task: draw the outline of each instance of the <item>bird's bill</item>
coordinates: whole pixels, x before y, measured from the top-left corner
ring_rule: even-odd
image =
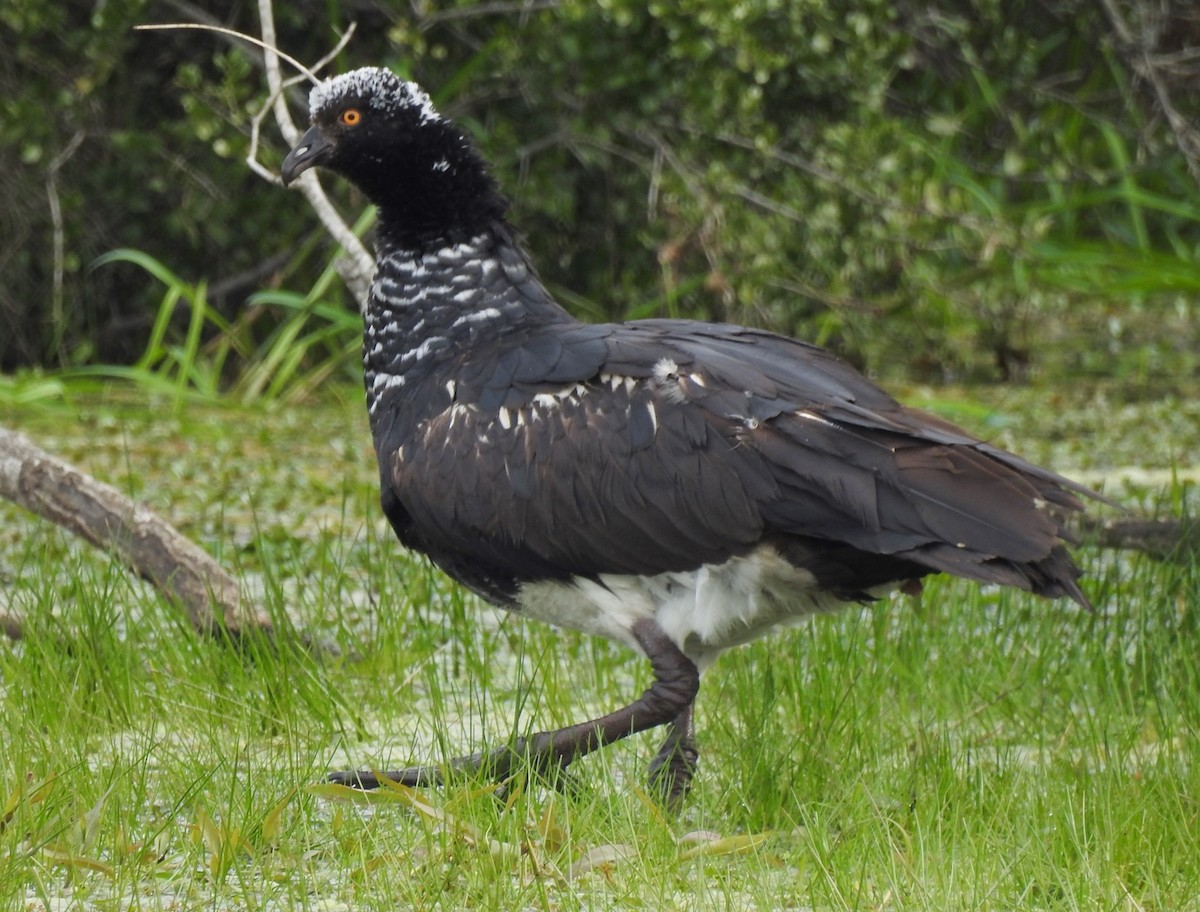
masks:
[[[281,166],[281,176],[285,186],[290,184],[302,173],[324,162],[333,150],[333,145],[316,126],[311,126],[300,138],[297,143],[284,159]]]

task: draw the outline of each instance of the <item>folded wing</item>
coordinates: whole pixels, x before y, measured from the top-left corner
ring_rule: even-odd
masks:
[[[398,429],[390,482],[409,517],[418,544],[431,553],[467,553],[489,572],[532,578],[609,573],[651,574],[718,563],[770,539],[784,552],[826,558],[866,574],[900,580],[936,570],[1086,602],[1075,583],[1078,574],[1064,548],[1060,512],[1079,509],[1084,488],[972,437],[941,419],[901,406],[854,370],[820,349],[767,333],[727,326],[676,321],[642,321],[630,324],[560,327],[497,341],[498,357],[476,359],[486,370],[462,366],[457,381],[435,395],[421,419]]]

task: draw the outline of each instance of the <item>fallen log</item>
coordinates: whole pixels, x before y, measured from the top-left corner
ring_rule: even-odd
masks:
[[[1200,556],[1200,520],[1188,519],[1155,519],[1143,518],[1121,519],[1102,519],[1087,517],[1080,521],[1081,534],[1102,547],[1139,551],[1161,561],[1180,561],[1193,560]]]
[[[58,525],[111,554],[144,579],[150,582],[166,599],[182,608],[194,629],[210,635],[222,632],[237,636],[255,630],[272,633],[271,619],[243,604],[237,582],[213,558],[151,510],[60,459],[44,452],[23,435],[0,427],[0,496]],[[9,638],[20,638],[22,631],[20,618],[0,614],[0,628]]]

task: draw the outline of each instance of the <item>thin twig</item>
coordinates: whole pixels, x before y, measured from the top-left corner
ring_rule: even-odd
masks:
[[[166,4],[190,20],[194,24],[204,24],[210,26],[225,38],[229,46],[243,52],[250,52],[255,45],[244,36],[238,33],[227,33],[217,17],[187,0],[165,0]],[[253,53],[246,53],[247,57],[254,66],[261,69],[263,63]]]
[[[534,12],[555,9],[562,5],[562,0],[506,0],[498,0],[500,2],[480,3],[464,7],[456,7],[429,13],[423,16],[418,27],[424,31],[439,23],[468,18],[519,13],[526,16]]]
[[[51,322],[54,354],[58,356],[65,330],[64,319],[65,233],[57,184],[58,172],[62,167],[76,152],[86,135],[83,130],[77,130],[65,147],[51,161],[47,169],[46,188],[52,225],[52,260],[53,268],[52,279]]]
[[[238,37],[264,49],[264,61],[270,93],[266,109],[272,110],[285,140],[291,145],[299,138],[299,132],[287,107],[284,91],[291,83],[283,81],[278,59],[286,60],[315,84],[317,80],[315,73],[294,58],[277,49],[271,0],[259,0],[262,40],[234,30],[202,23],[166,23],[135,26],[140,30],[194,29]],[[325,228],[346,253],[335,264],[340,275],[359,304],[360,310],[365,307],[374,268],[374,260],[350,227],[329,201],[314,173],[308,172],[299,178],[297,185],[317,214]],[[280,186],[282,180],[257,160],[257,137],[262,117],[255,117],[252,123],[252,152],[246,160],[252,171],[269,182]],[[353,32],[353,24],[338,45],[322,62],[328,62],[343,46]]]
[[[272,92],[262,107],[251,119],[251,130],[250,145],[245,158],[246,163],[254,173],[266,181],[278,186],[283,186],[282,178],[264,165],[257,158],[263,123],[267,115],[275,110],[277,100],[288,88],[304,79],[301,75],[280,83],[279,94]],[[298,137],[298,132],[289,115],[286,124],[277,122],[286,140],[292,145]]]
[[[273,90],[260,111],[251,120],[251,143],[246,159],[248,166],[261,177],[271,183],[282,185],[281,178],[261,164],[256,157],[261,133],[261,126],[268,112],[274,112],[281,131],[289,144],[294,145],[299,136],[299,132],[285,103],[280,104],[287,89],[303,80],[303,75],[279,82],[278,91]],[[356,29],[356,23],[351,23],[336,45],[312,67],[312,74],[319,73],[348,44]],[[269,73],[272,59],[269,54],[264,54],[264,64]],[[274,63],[278,77],[277,58]]]
[[[663,163],[669,165],[671,169],[683,182],[688,191],[699,204],[703,217],[696,235],[702,252],[711,272],[718,275],[725,272],[721,259],[710,240],[716,234],[722,219],[722,210],[709,193],[698,173],[684,162],[670,143],[657,130],[633,130],[618,128],[621,133],[650,146],[653,152],[650,177],[650,194],[648,200],[648,210],[652,215],[653,207],[657,204],[658,190]],[[733,293],[727,287],[721,295],[723,305],[727,307],[733,303]]]
[[[318,80],[315,75],[296,59],[274,48],[273,43],[269,46],[265,41],[235,30],[205,23],[153,23],[134,26],[134,30],[143,31],[170,30],[197,30],[214,32],[229,36],[233,36],[258,46],[284,59],[307,77],[315,84]],[[272,43],[273,41],[273,26],[272,28]]]

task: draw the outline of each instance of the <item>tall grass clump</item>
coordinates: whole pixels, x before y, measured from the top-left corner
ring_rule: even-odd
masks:
[[[137,265],[164,287],[143,353],[133,364],[92,366],[65,369],[57,374],[64,378],[108,378],[129,381],[152,393],[167,397],[177,410],[185,401],[227,398],[245,404],[256,402],[295,403],[310,397],[329,381],[347,384],[356,380],[362,323],[358,313],[329,302],[332,283],[340,281],[332,261],[307,293],[265,289],[248,296],[240,314],[230,318],[219,313],[207,300],[205,281],[190,283],[144,252],[119,248],[97,259],[96,268],[116,263]]]

